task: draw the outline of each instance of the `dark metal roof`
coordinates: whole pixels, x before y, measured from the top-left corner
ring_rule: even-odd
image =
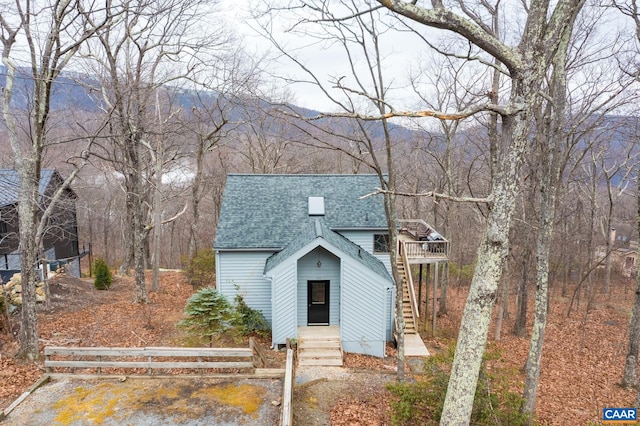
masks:
[[[0,169],[0,206],[4,206],[18,203],[18,195],[20,178],[18,172],[12,169]],[[54,176],[57,172],[51,169],[45,169],[41,171],[41,176],[39,184],[39,193],[41,196],[45,194],[46,189]]]
[[[382,195],[378,194],[364,199],[358,198],[374,191],[380,184],[377,175],[262,175],[230,174],[227,178],[214,247],[218,249],[255,249],[266,248],[279,250],[289,245],[293,239],[303,233],[309,223],[308,197],[324,197],[325,214],[322,218],[323,224],[334,231],[350,229],[386,229],[387,225]]]

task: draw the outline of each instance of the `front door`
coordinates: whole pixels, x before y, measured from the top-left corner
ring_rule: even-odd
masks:
[[[329,295],[330,281],[327,280],[323,281],[308,281],[308,325],[329,325]]]

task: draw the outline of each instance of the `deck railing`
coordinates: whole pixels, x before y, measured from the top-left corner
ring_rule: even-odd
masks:
[[[401,241],[399,247],[400,255],[404,263],[406,280],[406,284],[408,287],[409,296],[411,304],[413,321],[417,331],[417,322],[416,318],[419,317],[418,304],[415,293],[410,266],[408,260],[406,248],[405,243]]]
[[[449,245],[448,241],[403,241],[404,247],[405,245],[406,254],[409,259],[414,258],[445,258],[449,256]]]

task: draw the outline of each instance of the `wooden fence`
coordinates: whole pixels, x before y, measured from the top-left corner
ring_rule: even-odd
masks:
[[[283,388],[283,395],[281,419],[280,424],[283,426],[293,426],[293,390],[295,383],[295,362],[293,349],[289,348],[287,350],[285,373]]]
[[[89,347],[45,347],[44,353],[45,359],[44,364],[47,374],[53,375],[57,373],[76,374],[80,372],[96,375],[105,375],[105,369],[112,374],[122,374],[123,370],[137,374],[151,376],[158,371],[179,370],[181,374],[202,374],[206,371],[210,373],[217,373],[244,370],[255,370],[253,359],[253,348],[251,344],[249,348],[182,348],[160,347],[129,348]]]

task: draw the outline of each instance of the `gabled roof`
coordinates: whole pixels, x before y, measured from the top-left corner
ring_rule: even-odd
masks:
[[[376,230],[387,228],[382,196],[377,195],[362,199],[358,198],[374,191],[380,184],[377,175],[264,175],[230,174],[227,178],[214,247],[218,249],[271,249],[280,250],[287,246],[308,227],[310,220],[308,205],[308,197],[324,197],[325,214],[322,221],[331,230],[364,229]]]
[[[18,203],[18,195],[20,178],[18,172],[12,169],[0,169],[0,206],[4,206]],[[55,170],[49,169],[43,169],[41,172],[41,176],[39,184],[39,194],[43,196],[50,182],[57,173]]]
[[[380,260],[346,238],[331,230],[322,223],[321,219],[316,219],[309,222],[301,234],[292,240],[290,244],[281,251],[270,256],[267,260],[265,266],[265,273],[283,262],[299,250],[314,240],[319,238],[323,239],[347,255],[363,265],[368,269],[373,271],[392,282],[392,279],[383,263]]]

